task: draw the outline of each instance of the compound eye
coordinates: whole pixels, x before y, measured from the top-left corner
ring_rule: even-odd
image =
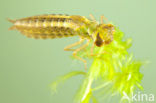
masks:
[[[99,32],[96,37],[96,38],[95,42],[96,46],[101,47],[103,44],[104,43],[102,39],[99,34]]]

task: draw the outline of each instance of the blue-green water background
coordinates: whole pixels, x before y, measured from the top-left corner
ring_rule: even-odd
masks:
[[[156,94],[156,67],[156,28],[156,0],[90,0],[0,0],[0,103],[72,103],[73,98],[76,92],[80,85],[82,78],[81,76],[75,77],[66,82],[58,91],[57,95],[52,95],[50,89],[48,85],[59,76],[71,71],[76,70],[84,70],[82,63],[73,61],[69,57],[72,53],[63,51],[64,47],[78,40],[78,37],[47,40],[36,40],[27,38],[16,31],[8,31],[8,28],[12,25],[5,18],[10,18],[14,19],[43,14],[59,14],[80,15],[88,17],[91,12],[98,20],[100,15],[104,14],[108,19],[118,26],[126,35],[126,37],[132,37],[134,41],[133,42],[133,47],[129,50],[133,52],[136,59],[145,60],[149,60],[150,64],[144,66],[141,71],[144,75],[143,79],[142,84],[147,94]],[[101,103],[105,103],[102,100]]]

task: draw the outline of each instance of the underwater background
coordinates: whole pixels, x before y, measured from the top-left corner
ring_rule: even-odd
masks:
[[[156,53],[156,12],[155,14],[156,6],[156,0],[93,0],[39,0],[1,0],[0,3],[0,103],[72,103],[75,95],[82,81],[82,77],[79,76],[72,78],[66,82],[58,89],[57,94],[53,95],[51,91],[49,86],[51,82],[55,80],[59,76],[63,75],[66,73],[76,70],[80,70],[85,71],[84,64],[80,61],[72,60],[70,57],[73,52],[67,52],[63,50],[64,47],[77,41],[79,37],[73,37],[57,39],[37,40],[28,38],[22,35],[16,31],[9,31],[8,29],[11,25],[7,20],[7,18],[13,19],[17,19],[36,15],[49,14],[60,14],[79,15],[84,16],[88,18],[90,13],[94,15],[98,21],[101,15],[105,16],[116,25],[124,32],[126,38],[131,37],[133,40],[133,44],[129,51],[134,53],[134,58],[139,60],[148,61],[150,62],[141,68],[141,72],[144,76],[142,82],[142,86],[145,88],[143,93],[156,95],[156,74]],[[111,103],[116,103],[116,98],[111,99]],[[105,103],[105,99],[100,99],[100,103]]]

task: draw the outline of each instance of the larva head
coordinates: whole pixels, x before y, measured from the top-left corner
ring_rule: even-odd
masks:
[[[96,46],[101,47],[102,45],[111,43],[112,39],[113,40],[114,26],[111,24],[99,24],[96,28],[96,29],[93,36],[94,42]]]

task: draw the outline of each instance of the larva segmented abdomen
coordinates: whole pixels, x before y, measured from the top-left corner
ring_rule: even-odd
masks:
[[[84,25],[84,23],[83,18],[79,17],[80,16],[76,16],[58,15],[44,15],[40,16],[35,16],[21,19],[13,21],[14,20],[8,20],[14,24],[10,29],[16,29],[20,31],[23,34],[29,37],[38,38],[55,38],[68,37],[78,35],[78,32],[75,30],[78,28],[82,25]]]

